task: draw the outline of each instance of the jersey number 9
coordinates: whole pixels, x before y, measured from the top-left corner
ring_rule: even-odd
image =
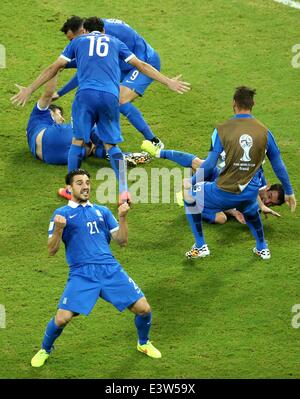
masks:
[[[95,40],[96,42],[96,53],[99,57],[103,57],[107,56],[109,48],[108,41],[109,43],[109,37],[105,36],[98,37],[97,39],[97,41],[95,36],[89,36],[88,38],[90,39],[89,56],[93,56],[94,55],[95,45]]]

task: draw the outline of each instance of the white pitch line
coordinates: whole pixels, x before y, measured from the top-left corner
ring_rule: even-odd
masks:
[[[275,2],[280,3],[287,6],[298,9],[300,9],[300,3],[296,1],[290,0],[274,0]]]

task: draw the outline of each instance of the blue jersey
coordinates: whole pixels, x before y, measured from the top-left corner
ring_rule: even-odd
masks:
[[[121,73],[119,63],[120,59],[126,62],[130,61],[135,55],[128,49],[126,45],[115,37],[99,33],[101,32],[94,32],[80,36],[70,42],[61,55],[61,57],[69,61],[75,58],[77,66],[77,71],[79,87],[78,91],[85,89],[89,89],[108,92],[119,98],[119,89]]]
[[[62,239],[65,245],[67,261],[71,269],[72,268],[88,264],[117,264],[116,260],[112,255],[110,247],[111,233],[118,230],[119,226],[117,221],[109,209],[103,206],[95,205],[88,202],[83,206],[69,200],[69,205],[56,209],[52,217],[49,227],[49,239],[52,235],[54,230],[54,217],[58,214],[64,216],[67,222],[63,232]]]
[[[37,103],[34,107],[30,115],[28,123],[26,130],[28,144],[34,155],[35,155],[35,136],[42,130],[51,126],[55,123],[48,108],[42,110]],[[34,145],[34,149],[32,148]]]
[[[143,37],[138,34],[135,30],[123,21],[116,19],[103,19],[105,32],[107,34],[113,36],[117,38],[124,43],[125,43],[129,50],[136,55],[136,56],[143,61],[148,62],[155,52],[153,48],[147,43]],[[133,66],[122,61],[120,63],[120,67],[122,71],[130,70]]]

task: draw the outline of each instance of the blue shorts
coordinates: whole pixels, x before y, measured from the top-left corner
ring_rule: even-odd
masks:
[[[99,134],[99,138],[105,143],[110,144],[116,144],[123,141],[120,128],[120,122],[119,101],[117,97],[111,93],[95,90],[88,89],[77,92],[72,107],[73,136],[75,139],[82,140],[87,144],[90,140],[91,131],[96,123]]]
[[[45,130],[42,139],[42,151],[43,161],[48,164],[64,165],[68,163],[68,154],[69,150],[72,140],[73,133],[71,125],[59,125],[55,124]]]
[[[238,194],[227,192],[218,188],[216,182],[200,182],[195,185],[190,193],[197,201],[197,209],[199,209],[202,214],[208,213],[209,214],[215,213],[230,209],[236,208],[241,212],[248,215],[252,215],[257,212],[259,208],[257,200],[258,192],[258,187],[248,186],[242,193]]]
[[[70,271],[68,280],[66,286],[59,303],[58,308],[71,311],[77,313],[87,315],[91,312],[99,297],[114,305],[119,311],[123,311],[145,295],[142,291],[123,269],[118,263],[104,265],[100,264],[89,264],[77,267]]]
[[[145,75],[141,73],[135,68],[128,71],[122,71],[121,78],[121,86],[125,86],[134,91],[139,95],[142,96],[148,87],[154,80]],[[158,53],[154,52],[151,58],[147,62],[159,71],[161,67],[160,60]]]

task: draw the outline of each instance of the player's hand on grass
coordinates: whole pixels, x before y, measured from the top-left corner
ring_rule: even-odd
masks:
[[[11,98],[11,102],[16,105],[24,107],[24,106],[29,99],[32,93],[32,89],[29,87],[24,87],[17,84],[14,85],[19,89],[19,93],[18,93],[12,97]]]
[[[296,198],[294,194],[290,195],[285,195],[285,201],[290,208],[291,210],[291,212],[295,212],[297,203]]]
[[[262,205],[261,208],[262,214],[263,212],[266,218],[267,218],[269,214],[276,217],[281,217],[281,215],[265,205]]]
[[[130,208],[129,204],[126,202],[121,205],[120,205],[118,209],[118,213],[119,217],[125,217],[127,214]]]
[[[181,81],[180,79],[182,75],[179,75],[169,80],[167,84],[170,90],[174,91],[180,94],[182,94],[190,90],[190,88],[191,84],[187,82]]]
[[[63,230],[66,225],[67,222],[65,217],[60,215],[56,215],[54,219],[54,223],[56,227],[56,229]]]

